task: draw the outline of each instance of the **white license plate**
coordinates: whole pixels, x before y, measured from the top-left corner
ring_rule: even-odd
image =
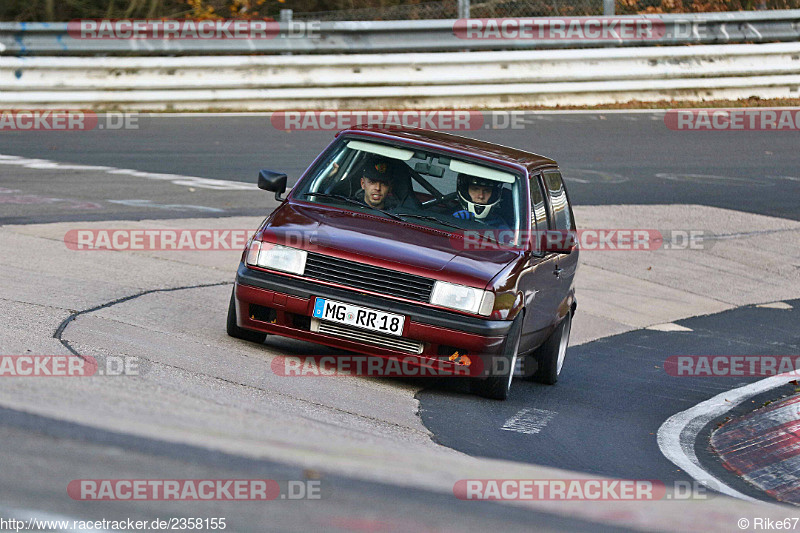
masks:
[[[316,298],[314,308],[313,317],[323,320],[339,323],[387,334],[398,336],[402,335],[404,323],[404,316],[326,299],[322,298]]]

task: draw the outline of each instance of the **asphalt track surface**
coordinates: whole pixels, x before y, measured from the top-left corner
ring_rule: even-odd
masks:
[[[800,220],[800,156],[798,131],[764,132],[702,132],[672,131],[664,125],[664,112],[608,113],[526,114],[523,129],[485,129],[461,132],[465,135],[525,149],[554,158],[563,167],[573,201],[580,205],[627,204],[700,204]],[[281,131],[272,126],[269,116],[146,116],[139,117],[137,130],[70,132],[0,132],[0,154],[66,162],[196,176],[253,183],[258,169],[265,168],[286,172],[292,185],[319,152],[333,139],[333,132]],[[39,195],[49,191],[78,198],[94,198],[94,183],[69,181],[63,185],[55,182],[40,185]],[[198,196],[196,204],[224,209],[225,215],[256,214],[265,203],[263,195],[236,206]],[[174,191],[156,191],[159,204],[186,204],[185,196]],[[163,208],[109,215],[118,217],[167,216]],[[122,182],[104,191],[118,199],[131,197]],[[173,212],[174,216],[216,216],[191,209]],[[19,222],[12,211],[0,217],[0,222]]]
[[[465,394],[459,383],[443,381],[419,394],[422,418],[441,444],[469,454],[574,469],[592,474],[633,479],[657,478],[668,484],[693,481],[662,455],[656,442],[656,434],[662,423],[674,413],[687,409],[715,395],[761,379],[756,377],[671,376],[665,369],[666,359],[678,355],[775,356],[800,354],[800,335],[797,311],[774,309],[746,306],[726,312],[678,321],[679,325],[693,331],[671,332],[638,330],[570,347],[563,373],[554,387],[517,380],[507,402],[487,403]],[[697,449],[704,466],[743,493],[759,499],[761,494],[725,471],[715,456],[707,452],[703,441],[699,438]],[[534,407],[533,420],[546,420],[535,435],[501,429],[517,412]],[[786,386],[745,402],[727,414],[745,413],[782,394],[792,394],[796,388],[788,377]],[[725,417],[707,423],[705,435]],[[790,305],[796,310],[800,301],[790,301]]]
[[[200,517],[227,517],[228,531],[315,531],[326,530],[349,531],[450,531],[453,523],[467,519],[472,523],[471,531],[487,531],[498,527],[505,531],[525,531],[525,524],[536,524],[541,531],[627,531],[619,528],[486,502],[462,501],[447,495],[326,475],[321,477],[302,469],[267,461],[249,459],[196,447],[124,435],[75,424],[0,408],[0,462],[5,480],[17,480],[13,487],[5,486],[0,494],[2,501],[15,501],[15,509],[40,509],[44,501],[51,516],[78,517],[82,520],[145,520]],[[75,502],[64,498],[64,489],[75,476],[80,471],[83,479],[268,479],[277,481],[283,495],[288,495],[287,481],[309,479],[319,481],[319,499],[241,502],[209,501],[196,502],[174,501],[139,502],[133,508],[129,502]],[[5,516],[4,510],[0,505],[0,516]]]
[[[659,452],[655,435],[664,419],[713,395],[753,380],[669,377],[662,367],[668,355],[760,354],[791,355],[800,351],[796,312],[747,307],[678,322],[693,332],[634,331],[570,348],[565,373],[554,388],[516,381],[508,402],[490,402],[464,394],[454,382],[436,382],[419,394],[422,420],[441,444],[472,455],[508,459],[621,478],[691,481]],[[531,150],[557,159],[564,169],[575,204],[700,204],[800,220],[800,161],[797,132],[674,132],[664,127],[663,114],[657,113],[559,114],[531,116],[524,130],[480,130],[466,135]],[[157,117],[142,117],[139,130],[83,133],[20,132],[0,134],[0,155],[253,183],[258,168],[286,171],[292,184],[332,136],[332,132],[278,132],[265,116]],[[2,483],[0,496],[21,505],[63,500],[63,488],[77,464],[86,478],[169,477],[234,479],[255,474],[274,479],[300,479],[308,473],[279,464],[253,460],[145,439],[133,442],[120,435],[0,408],[1,461],[6,479],[21,480],[14,488]],[[267,214],[276,204],[267,194],[256,190],[247,194],[196,189],[188,195],[159,180],[143,183],[116,176],[102,182],[85,179],[79,169],[36,172],[22,167],[0,186],[23,200],[0,205],[0,224],[92,220],[122,220]],[[332,476],[325,480],[338,497],[324,502],[297,502],[297,507],[275,509],[268,530],[293,530],[299,513],[304,515],[303,530],[336,516],[337,507],[373,512],[383,527],[408,527],[408,509],[425,509],[415,517],[421,530],[433,530],[448,523],[448,516],[468,517],[478,529],[513,530],[530,523],[558,530],[598,530],[599,525],[487,503],[465,506],[451,497]],[[538,408],[546,419],[534,436],[498,429],[523,408]],[[750,496],[761,497],[722,470],[698,438],[697,451],[705,467]],[[153,503],[135,508],[144,518],[194,515],[185,502],[179,508]],[[264,525],[260,509],[237,505],[237,530],[254,530]],[[130,508],[110,503],[80,510],[82,517],[134,516]],[[75,515],[76,502],[63,502],[52,511]],[[93,209],[64,209],[65,202],[93,202]],[[368,528],[375,524],[349,522],[341,515],[342,529]],[[43,483],[47,471],[65,483]],[[755,398],[738,409],[756,406],[763,398]],[[207,505],[198,516],[213,516]]]

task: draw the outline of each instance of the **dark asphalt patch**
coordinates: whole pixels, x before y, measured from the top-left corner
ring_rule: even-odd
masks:
[[[568,351],[563,373],[555,387],[515,380],[507,402],[490,401],[466,394],[464,384],[442,381],[420,392],[420,415],[439,443],[471,455],[518,461],[626,479],[658,479],[668,484],[693,480],[663,456],[657,444],[656,432],[666,419],[720,393],[762,379],[755,377],[680,377],[668,375],[663,366],[667,358],[676,355],[800,355],[800,332],[797,328],[799,300],[794,300],[791,311],[748,306],[716,314],[675,322],[694,331],[687,332],[634,331],[572,347]],[[506,421],[524,408],[534,408],[556,413],[538,434],[522,434],[500,429]],[[697,454],[707,461],[714,461],[707,453],[708,432],[696,444]],[[755,398],[740,407],[741,411],[757,407],[761,398]],[[783,392],[776,390],[766,396],[778,397]],[[731,473],[720,478],[727,482]],[[719,419],[708,424],[713,427]]]
[[[654,204],[699,204],[800,220],[800,172],[800,154],[796,132],[786,131],[673,131],[665,126],[663,112],[643,113],[583,113],[526,115],[523,129],[483,129],[456,133],[553,157],[563,167],[573,202],[578,205]],[[272,127],[269,115],[233,116],[156,116],[142,120],[139,130],[72,132],[0,132],[0,153],[65,162],[98,165],[254,183],[258,170],[264,168],[286,172],[291,186],[332,139],[334,131],[309,131],[283,132]],[[109,188],[104,195],[115,194]]]

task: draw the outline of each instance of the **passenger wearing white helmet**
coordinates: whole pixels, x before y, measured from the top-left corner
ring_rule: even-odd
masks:
[[[502,183],[492,180],[466,174],[460,172],[457,177],[457,196],[462,209],[453,213],[454,217],[467,220],[477,220],[491,226],[498,227],[508,227],[500,214],[500,205],[502,201]]]

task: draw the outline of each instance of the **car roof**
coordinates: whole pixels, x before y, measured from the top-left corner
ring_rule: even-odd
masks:
[[[402,139],[412,140],[465,151],[479,155],[524,166],[530,171],[547,166],[556,166],[557,164],[554,160],[537,154],[493,143],[478,140],[438,131],[409,127],[357,126],[340,131],[337,135],[350,132],[359,133],[374,133]]]

